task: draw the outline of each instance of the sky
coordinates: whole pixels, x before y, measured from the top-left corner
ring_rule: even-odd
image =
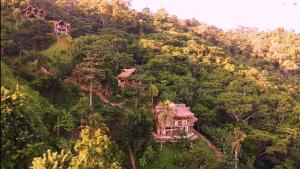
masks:
[[[151,12],[155,12],[162,7],[166,9],[170,15],[176,15],[182,19],[196,18],[201,22],[216,26],[225,30],[236,28],[237,26],[255,27],[261,30],[271,30],[282,27],[288,30],[294,29],[296,33],[300,33],[300,0],[131,0],[131,8],[141,11],[145,7],[150,7]]]

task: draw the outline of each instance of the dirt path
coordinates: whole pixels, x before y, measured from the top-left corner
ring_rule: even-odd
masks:
[[[212,143],[204,136],[193,128],[192,130],[196,133],[197,133],[198,136],[207,143],[209,147],[213,150],[215,157],[219,160],[221,159],[222,155],[220,151],[218,150],[217,150],[216,146]]]
[[[128,112],[130,112],[130,110],[124,106],[123,107],[124,103],[125,102],[114,103],[110,102],[102,93],[104,93],[103,89],[98,87],[99,88],[94,88],[92,92],[99,97],[102,102],[109,104],[112,106],[117,107],[123,109]],[[84,85],[78,83],[76,78],[72,77],[69,77],[64,80],[75,85],[79,86],[81,90],[89,91],[89,90],[88,86]]]
[[[134,153],[133,153],[131,148],[129,144],[128,147],[128,148],[130,156],[131,161],[132,169],[136,169],[136,162]]]

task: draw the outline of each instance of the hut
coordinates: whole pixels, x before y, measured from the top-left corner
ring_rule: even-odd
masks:
[[[62,20],[61,20],[57,22],[54,22],[54,26],[53,27],[54,31],[56,34],[69,35],[70,28],[71,28],[69,23],[66,22]]]
[[[46,9],[41,8],[40,10],[39,8],[38,14],[39,15],[37,15],[39,19],[43,19],[44,21],[44,19],[47,14],[45,10]]]
[[[162,139],[171,141],[172,140],[183,138],[191,139],[192,140],[197,138],[197,136],[194,129],[193,128],[194,124],[197,120],[197,119],[186,104],[178,104],[171,102],[169,104],[165,104],[165,103],[160,102],[154,107],[153,111],[154,125],[155,123],[154,134],[154,138],[157,140],[162,140]]]
[[[37,19],[36,14],[35,16],[35,11],[36,13],[38,9],[36,7],[32,6],[28,6],[27,8],[22,11],[25,13],[25,17],[30,20]]]
[[[140,86],[142,85],[141,82],[136,82],[133,80],[129,78],[131,78],[135,76],[136,74],[136,70],[135,68],[131,68],[129,69],[123,69],[121,73],[117,76],[118,82],[118,86],[122,88],[130,86],[134,87],[135,86]]]
[[[32,20],[39,19],[43,19],[43,21],[46,15],[46,11],[42,8],[43,9],[40,9],[34,6],[28,6],[27,8],[22,11],[25,13],[26,18],[32,21]]]

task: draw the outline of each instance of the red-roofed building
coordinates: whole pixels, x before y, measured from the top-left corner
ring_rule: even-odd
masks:
[[[39,9],[38,16],[40,19],[44,19],[47,14],[45,10],[42,8],[43,9]]]
[[[69,35],[70,28],[71,28],[70,24],[62,20],[59,21],[54,23],[53,30],[54,28],[54,32],[58,34]]]
[[[143,85],[139,82],[135,82],[134,80],[130,80],[130,77],[132,77],[136,75],[136,70],[135,68],[131,68],[129,69],[123,69],[121,73],[117,76],[118,82],[118,86],[122,88],[129,86],[138,86]]]
[[[166,105],[166,104],[159,102],[155,107],[153,111],[154,115],[155,127],[154,137],[158,140],[173,140],[178,139],[183,137],[189,139],[195,139],[198,137],[197,136],[192,129],[197,119],[194,115],[190,110],[190,107],[186,106],[186,104],[178,104],[172,103],[172,102]]]
[[[26,17],[28,18],[26,19],[32,20],[30,21],[37,19],[44,19],[44,18],[46,15],[46,11],[43,9],[39,9],[36,7],[32,6],[28,6],[23,12],[24,12]]]

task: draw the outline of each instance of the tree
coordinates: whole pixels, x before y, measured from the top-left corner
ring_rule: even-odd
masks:
[[[222,93],[219,98],[221,103],[222,108],[238,123],[242,120],[246,120],[250,118],[252,116],[251,112],[253,108],[252,101],[252,100],[250,97],[240,93],[234,92],[229,92],[227,93]]]
[[[57,136],[60,136],[60,129],[62,129],[66,131],[66,132],[70,132],[73,131],[74,127],[74,119],[70,112],[62,111],[63,112],[59,112],[56,123],[54,127],[55,131],[56,129]]]
[[[22,154],[22,150],[26,149],[26,146],[30,144],[36,143],[40,141],[45,138],[48,133],[44,127],[39,117],[39,114],[31,109],[32,103],[26,95],[20,89],[18,84],[15,91],[11,91],[1,86],[1,168],[26,168],[28,164],[28,159],[31,158],[30,154],[27,156]]]
[[[112,0],[111,3],[111,19],[113,22],[115,27],[127,26],[128,25],[124,25],[130,20],[130,11],[128,10],[129,6],[128,8],[130,2],[129,1],[121,0]]]
[[[256,158],[255,162],[257,167],[258,166],[264,168],[268,167],[270,165],[275,162],[270,161],[270,163],[265,163],[264,160],[269,159],[275,160],[279,160],[280,159],[276,159],[276,154],[280,155],[281,154],[286,154],[287,150],[287,146],[288,144],[285,137],[281,137],[284,139],[279,139],[278,136],[268,132],[259,130],[252,130],[251,132],[247,134],[247,136],[243,142],[242,141],[243,149],[243,150],[247,152],[248,155],[253,156]]]
[[[169,22],[166,22],[168,18],[168,12],[163,8],[160,9],[159,8],[154,16],[154,21],[153,23],[154,25],[157,30],[161,30],[165,27],[170,27],[168,23]]]
[[[80,134],[80,138],[77,141],[74,148],[76,154],[72,154],[70,151],[66,152],[63,149],[60,153],[52,152],[49,148],[46,153],[44,153],[42,157],[38,157],[33,159],[31,167],[33,169],[59,168],[64,169],[75,169],[88,168],[111,169],[121,169],[121,163],[122,155],[120,151],[119,152],[115,143],[110,141],[107,135],[106,135],[99,129],[95,130],[87,129],[83,129]]]
[[[300,121],[300,105],[296,106],[295,106],[293,110],[295,118],[296,123],[298,123],[299,125]],[[300,125],[299,126],[300,128]]]
[[[122,91],[125,96],[129,98],[133,98],[135,101],[135,108],[138,108],[139,101],[143,88],[142,86],[129,86],[123,89],[126,89]]]
[[[148,90],[150,97],[151,95],[151,105],[153,105],[153,98],[158,96],[159,92],[157,86],[152,84],[148,87],[150,88]]]
[[[292,110],[291,105],[289,102],[289,100],[285,98],[281,99],[283,100],[280,100],[278,104],[276,109],[275,110],[276,116],[279,124],[281,125]]]
[[[21,50],[39,50],[44,49],[50,45],[54,40],[54,36],[44,36],[47,34],[51,33],[52,31],[50,23],[47,22],[42,20],[36,20],[32,22],[28,21],[25,21],[19,24],[19,28],[17,32],[13,34],[12,38],[17,45]]]
[[[74,119],[75,126],[78,126],[83,124],[83,119],[85,119],[85,115],[86,117],[89,111],[89,101],[87,97],[85,95],[84,97],[80,97],[78,102],[71,108],[69,112],[71,113]]]
[[[103,130],[107,130],[107,128],[104,122],[104,118],[101,116],[99,112],[95,112],[91,113],[87,113],[87,117],[85,117],[86,121],[85,124],[90,127],[93,128],[99,128]]]
[[[168,100],[164,100],[166,101],[162,102],[162,111],[158,114],[154,115],[156,116],[155,119],[157,119],[157,128],[161,129],[160,130],[160,134],[162,134],[162,131],[165,131],[165,127],[167,118],[172,114],[170,113],[173,113],[170,106],[171,102]],[[162,139],[160,143],[160,151],[162,151],[162,141],[163,143]]]
[[[91,52],[85,57],[81,63],[76,66],[77,75],[81,81],[85,84],[89,85],[89,90],[90,94],[89,105],[91,110],[92,108],[92,101],[93,103],[92,97],[92,93],[94,89],[94,87],[98,87],[102,84],[100,83],[104,78],[104,74],[102,66],[102,61],[98,58],[96,54]]]
[[[284,161],[282,164],[279,165],[277,165],[272,169],[296,169],[294,166],[294,165],[293,161],[289,160]]]
[[[139,159],[140,166],[144,169],[149,169],[153,168],[153,164],[155,159],[156,152],[153,150],[152,146],[148,146],[146,149],[146,150],[143,154],[142,158]]]
[[[240,128],[235,128],[233,133],[233,137],[232,148],[234,155],[234,159],[235,169],[238,169],[238,159],[241,147],[241,142],[246,138],[246,134],[239,129]]]
[[[49,150],[48,148],[47,153],[44,153],[42,157],[38,157],[33,159],[31,169],[47,169],[54,168],[67,169],[69,168],[69,164],[71,161],[72,157],[72,153],[70,152],[66,152],[63,150],[59,153],[55,152],[51,152],[50,148]]]
[[[137,112],[129,114],[128,119],[124,126],[123,134],[125,135],[125,140],[128,142],[125,144],[128,144],[134,148],[134,151],[138,151],[141,147],[147,143],[148,139],[150,139],[151,135],[152,127],[152,120],[150,114],[151,114],[147,109],[143,108],[142,108],[137,111]]]
[[[108,136],[103,133],[99,128],[94,131],[90,129],[83,129],[80,134],[80,138],[76,143],[74,149],[77,154],[72,159],[70,164],[70,168],[75,169],[88,168],[111,169],[121,169],[121,156],[122,158],[121,152],[118,151],[115,143],[111,141]]]
[[[147,145],[147,143],[151,137],[152,125],[152,120],[149,115],[151,113],[144,108],[140,108],[137,112],[130,114],[129,113],[128,119],[124,126],[124,130],[122,132],[124,139],[122,140],[126,141],[123,143],[128,146],[131,162],[133,168],[136,168],[136,164],[134,154],[142,150],[143,146]]]
[[[100,2],[98,6],[98,9],[100,13],[101,17],[100,17],[102,20],[103,27],[107,27],[109,24],[109,20],[111,16],[111,12],[112,14],[110,3],[109,5],[108,1],[103,1],[105,0],[101,1]]]
[[[189,167],[187,168],[202,169],[213,169],[217,167],[217,159],[214,157],[213,153],[210,149],[205,142],[201,141],[197,141],[197,142],[191,144],[189,149],[188,152],[188,156],[187,160],[189,161]]]

